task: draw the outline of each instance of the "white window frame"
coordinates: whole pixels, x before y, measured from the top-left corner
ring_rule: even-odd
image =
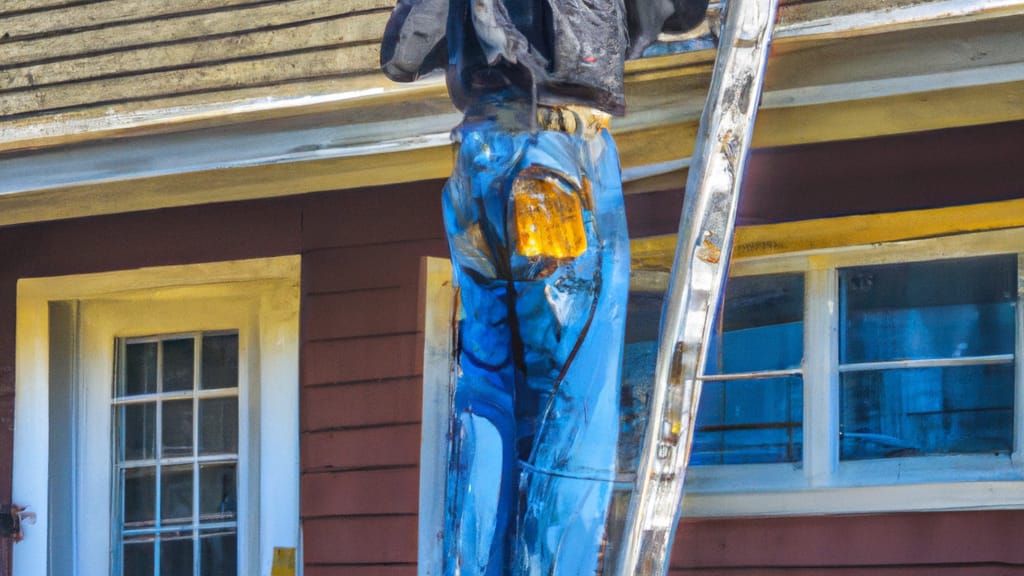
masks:
[[[299,500],[299,300],[300,256],[281,257],[45,278],[21,279],[18,284],[13,499],[36,513],[38,524],[26,528],[26,538],[14,547],[13,576],[63,574],[73,564],[75,574],[109,576],[112,572],[112,439],[110,427],[115,338],[183,332],[231,329],[239,330],[240,380],[239,556],[238,573],[270,575],[275,548],[300,549]],[[51,380],[53,342],[67,340],[71,358],[69,417],[52,418]],[[51,485],[63,475],[71,476],[69,502],[50,502]],[[65,469],[51,470],[51,451],[66,452],[71,462]],[[67,448],[52,442],[54,430],[68,433]]]
[[[690,467],[688,473],[683,515],[699,517],[817,514],[1017,508],[1024,507],[1024,315],[1024,227],[933,238],[807,251],[734,260],[731,276],[744,276],[792,272],[805,274],[803,460],[797,463]],[[1013,449],[1009,455],[968,454],[851,461],[839,461],[839,302],[838,269],[850,267],[983,256],[1008,253],[1018,253],[1018,291],[1016,303],[1015,390]]]

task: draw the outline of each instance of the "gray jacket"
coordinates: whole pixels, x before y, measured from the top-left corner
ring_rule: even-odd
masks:
[[[399,0],[386,27],[382,44],[381,67],[388,77],[397,81],[411,81],[425,73],[442,68],[447,70],[449,91],[454,103],[462,110],[479,100],[493,97],[530,99],[541,104],[581,104],[619,115],[624,112],[623,65],[627,55],[638,56],[666,24],[677,30],[691,29],[702,21],[709,0]]]

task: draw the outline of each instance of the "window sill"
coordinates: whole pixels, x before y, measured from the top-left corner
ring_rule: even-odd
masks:
[[[1024,472],[1006,455],[963,455],[955,456],[843,462],[830,480],[818,486],[811,486],[801,470],[791,464],[705,467],[691,469],[684,498],[684,517],[772,516],[1024,508]]]

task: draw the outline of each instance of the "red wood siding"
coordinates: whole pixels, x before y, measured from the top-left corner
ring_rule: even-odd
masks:
[[[750,159],[739,210],[740,222],[750,224],[801,220],[833,216],[918,209],[931,207],[986,202],[1024,197],[1024,179],[1019,177],[1021,143],[1024,139],[1024,121],[1003,124],[909,134],[903,136],[834,142],[822,145],[807,145],[755,150]]]
[[[301,429],[304,554],[307,576],[412,576],[415,571],[422,339],[417,333],[419,268],[421,256],[447,254],[440,214],[439,180],[406,186],[323,193],[282,199],[211,205],[0,228],[0,502],[10,501],[16,284],[18,278],[94,272],[141,267],[302,253]],[[1001,575],[1024,572],[1024,547],[1019,546],[1024,511],[981,512],[691,521],[682,524],[673,575],[748,574],[905,576],[911,574]],[[742,215],[747,223],[919,207],[930,198],[953,204],[1024,196],[1024,185],[1014,170],[1019,141],[1024,140],[1024,122],[888,139],[756,152]],[[674,232],[683,194],[669,191],[628,197],[627,213],[634,236]],[[0,541],[0,576],[8,574],[8,543]],[[940,179],[921,172],[930,170],[945,175]],[[923,161],[930,157],[943,160],[941,165]],[[860,185],[846,183],[856,175]]]
[[[773,518],[686,520],[680,526],[672,561],[673,573],[679,575],[706,574],[868,574],[875,576],[894,574],[1024,574],[1024,548],[1021,544],[1021,530],[1024,525],[1024,511],[1009,511],[960,512]]]
[[[310,573],[357,575],[414,573],[416,558],[421,393],[418,388],[422,346],[417,319],[420,258],[427,255],[442,256],[448,254],[441,221],[440,182],[430,182],[411,187],[358,194],[344,193],[310,198],[303,227],[304,258],[303,262],[302,361],[303,372],[302,437],[304,559]]]

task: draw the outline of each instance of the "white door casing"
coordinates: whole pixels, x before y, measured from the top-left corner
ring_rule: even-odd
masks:
[[[112,471],[111,401],[115,338],[172,333],[230,329],[239,331],[240,424],[239,451],[239,574],[269,574],[274,547],[299,548],[298,361],[299,256],[23,280],[18,287],[14,471],[14,501],[37,513],[38,524],[27,527],[25,540],[14,546],[14,576],[56,574],[72,565],[75,574],[105,576],[112,573]],[[55,365],[50,342],[62,330],[72,332],[72,391],[67,414],[52,414],[50,366]],[[70,509],[50,508],[51,485],[68,482]],[[62,426],[67,429],[68,450],[49,443]],[[53,455],[66,454],[71,461],[53,459]],[[72,545],[62,541],[61,534],[71,535]],[[71,530],[62,532],[61,525],[70,522]],[[66,304],[56,313],[55,302]]]

